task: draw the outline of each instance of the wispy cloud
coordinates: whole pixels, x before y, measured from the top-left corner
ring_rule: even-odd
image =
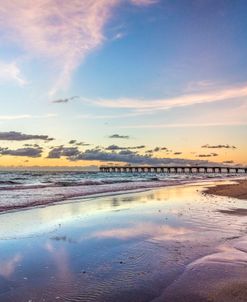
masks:
[[[208,127],[227,126],[247,126],[247,122],[233,122],[229,121],[228,123],[226,120],[226,122],[198,123],[190,123],[164,124],[149,124],[131,125],[127,125],[119,126],[119,128],[128,129],[133,129],[144,128],[142,129],[149,128],[178,128],[201,127]]]
[[[145,145],[134,146],[130,147],[124,147],[116,145],[111,145],[107,147],[106,146],[105,150],[109,150],[113,151],[120,150],[129,150],[133,149],[131,150],[141,149],[145,148]]]
[[[27,84],[27,82],[22,74],[20,69],[16,63],[15,62],[7,63],[0,61],[0,82],[12,81],[16,83],[21,86],[23,86]]]
[[[48,114],[42,115],[32,115],[28,114],[16,115],[0,115],[0,121],[16,120],[29,119],[34,119],[38,118],[36,119],[49,118],[56,117],[57,115],[58,114],[49,113]]]
[[[119,125],[119,129],[131,129],[160,128],[178,128],[213,127],[221,127],[228,126],[232,127],[247,126],[247,114],[246,116],[247,109],[247,105],[246,98],[238,102],[234,100],[226,106],[215,106],[214,110],[198,110],[197,114],[189,115],[184,114],[184,116],[180,118],[178,122],[174,121],[163,123],[162,121],[155,123],[137,123],[133,124],[129,123],[126,123],[120,126]],[[159,113],[159,111],[148,111],[153,114]]]
[[[54,95],[60,90],[67,86],[74,71],[85,58],[87,54],[103,44],[105,38],[104,33],[104,29],[113,12],[113,8],[123,3],[123,0],[69,0],[71,1],[63,0],[58,1],[54,0],[36,0],[35,3],[30,0],[14,0],[10,1],[2,1],[0,9],[0,27],[8,30],[7,34],[9,39],[19,43],[20,47],[25,48],[33,56],[38,57],[42,56],[51,59],[56,65],[59,75],[56,81],[50,91],[50,96]],[[129,3],[140,6],[150,5],[155,2],[151,0],[129,0]]]
[[[220,89],[214,91],[210,91],[202,93],[186,94],[171,98],[157,99],[146,100],[144,99],[134,99],[130,98],[114,99],[105,99],[91,100],[91,102],[99,106],[111,108],[117,108],[139,110],[156,110],[165,110],[180,107],[190,106],[194,105],[199,104],[211,103],[219,101],[236,100],[247,96],[247,86],[245,86]]]
[[[25,114],[21,115],[0,115],[0,120],[14,120],[25,119],[29,119],[33,116],[30,115]]]
[[[132,3],[139,6],[143,6],[144,4],[144,6],[154,4],[158,2],[158,0],[131,0]]]
[[[133,117],[147,115],[151,115],[152,112],[148,111],[134,111],[132,112],[117,114],[98,115],[89,113],[87,114],[79,115],[74,118],[79,119],[94,119],[92,120],[99,119],[107,119],[105,120],[113,119],[117,119]],[[88,100],[83,100],[88,103],[92,103],[95,101],[90,100],[86,99]]]
[[[186,89],[185,87],[185,91],[189,93],[199,91],[205,90],[210,88],[214,88],[217,87],[217,83],[211,82],[213,81],[206,80],[203,80],[199,81],[192,81],[188,83]]]

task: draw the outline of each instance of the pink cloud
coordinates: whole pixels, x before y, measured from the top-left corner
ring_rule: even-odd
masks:
[[[124,2],[123,0],[59,0],[38,0],[34,1],[30,0],[14,0],[1,2],[0,11],[0,27],[5,29],[9,38],[27,51],[34,57],[46,57],[52,60],[55,65],[58,75],[55,83],[49,93],[53,96],[59,90],[68,85],[74,70],[78,67],[81,62],[85,59],[86,55],[101,45],[105,41],[104,32],[104,28],[113,13],[114,8]],[[146,5],[154,2],[150,0],[129,0],[129,3],[136,5]]]

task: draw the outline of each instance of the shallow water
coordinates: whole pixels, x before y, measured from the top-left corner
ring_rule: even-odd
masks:
[[[201,191],[205,185],[196,184],[164,188],[138,193],[102,197],[32,209],[0,215],[0,302],[45,301],[143,301],[172,301],[177,290],[176,284],[182,277],[180,288],[186,288],[186,283],[182,276],[189,271],[188,280],[195,282],[195,290],[197,277],[190,272],[197,272],[199,263],[200,271],[206,271],[202,268],[208,266],[208,255],[217,255],[215,263],[219,264],[221,257],[217,252],[229,250],[226,259],[236,256],[235,241],[238,248],[244,249],[246,245],[241,239],[246,233],[246,216],[227,215],[224,210],[240,208],[247,209],[246,201],[205,195]],[[237,256],[238,262],[246,264],[243,254]],[[187,301],[201,301],[197,299]]]

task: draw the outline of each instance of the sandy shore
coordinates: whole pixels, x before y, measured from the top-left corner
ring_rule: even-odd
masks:
[[[218,186],[208,188],[205,192],[209,194],[213,194],[214,195],[231,197],[241,199],[246,199],[247,201],[247,179],[243,180],[239,180],[235,183],[234,184],[230,184],[216,185]]]

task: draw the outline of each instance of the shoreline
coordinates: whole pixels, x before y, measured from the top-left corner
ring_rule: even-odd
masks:
[[[109,185],[107,184],[97,185],[97,191],[96,193],[93,186],[89,186],[83,187],[79,186],[63,187],[53,187],[53,189],[58,190],[60,194],[56,196],[56,192],[54,192],[55,197],[47,198],[48,199],[43,198],[39,200],[30,201],[28,202],[24,201],[23,203],[10,205],[0,205],[0,215],[7,213],[12,213],[24,210],[32,209],[65,203],[69,203],[74,201],[83,200],[85,201],[92,198],[98,198],[108,196],[142,192],[149,190],[170,187],[188,185],[198,184],[203,183],[222,182],[241,181],[243,177],[237,176],[233,177],[225,178],[217,178],[199,179],[177,180],[160,181],[138,182],[120,183],[116,183]],[[65,192],[70,189],[78,190],[71,192]],[[79,190],[84,188],[84,190]],[[31,189],[32,191],[36,189]],[[62,193],[60,192],[65,191]]]

